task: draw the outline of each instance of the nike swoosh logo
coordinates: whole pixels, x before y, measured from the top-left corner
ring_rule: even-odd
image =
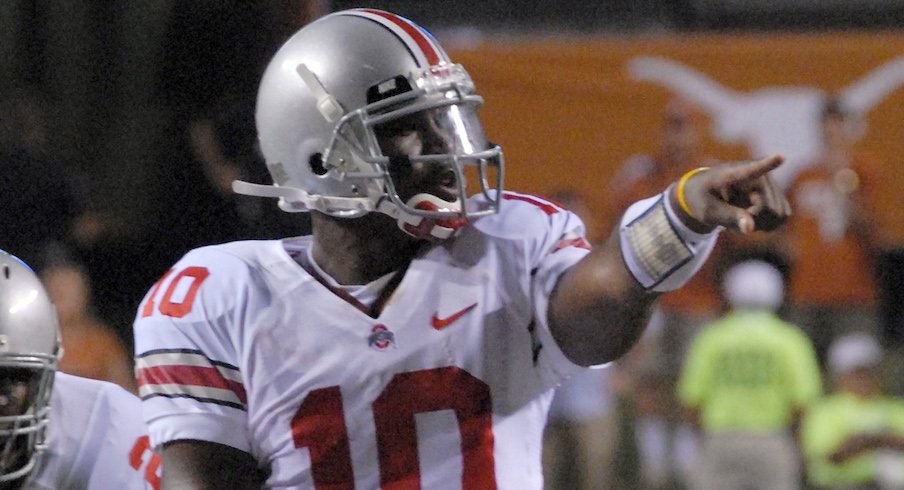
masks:
[[[437,330],[441,330],[457,320],[464,315],[477,306],[477,302],[460,310],[445,318],[439,318],[437,313],[433,314],[431,322],[433,328]]]

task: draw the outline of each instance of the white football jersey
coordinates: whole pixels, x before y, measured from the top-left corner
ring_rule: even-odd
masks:
[[[97,490],[160,489],[160,457],[152,452],[146,428],[140,414],[143,405],[138,398],[115,384],[56,372],[54,379],[47,444],[47,448],[24,488],[46,490],[75,490],[86,489]]]
[[[245,241],[201,248],[186,254],[148,293],[138,309],[135,326],[138,382],[153,445],[180,439],[208,440],[248,451],[269,472],[269,488],[313,488],[542,489],[541,442],[552,390],[563,378],[582,368],[568,361],[552,339],[546,321],[547,300],[560,275],[589,252],[580,218],[551,202],[525,194],[506,193],[499,214],[479,219],[453,240],[431,247],[394,278],[392,294],[368,308],[305,270],[298,261],[311,245],[310,237],[271,241]]]

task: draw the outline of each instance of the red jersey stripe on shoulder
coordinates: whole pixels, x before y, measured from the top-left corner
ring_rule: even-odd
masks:
[[[554,246],[553,253],[568,247],[575,247],[588,250],[592,250],[592,245],[582,236],[578,236],[572,233],[568,233],[561,238]]]
[[[445,54],[431,35],[422,28],[405,18],[382,10],[362,8],[351,11],[379,22],[394,32],[409,48],[414,53],[419,53],[423,55],[422,60],[417,56],[419,65],[433,66],[446,58]]]
[[[154,396],[177,397],[189,397],[201,401],[227,405],[244,410],[247,400],[247,395],[238,368],[229,364],[209,359],[200,351],[192,349],[159,349],[140,354],[136,361],[136,375],[139,394],[142,398]]]
[[[154,385],[161,387],[168,386],[167,392],[190,394],[190,387],[211,388],[226,390],[234,395],[242,405],[247,405],[247,397],[244,387],[241,383],[227,379],[215,368],[186,365],[170,365],[164,366],[143,367],[136,370],[137,384],[140,390],[146,387],[155,392]]]
[[[518,200],[530,203],[538,207],[549,215],[555,214],[563,210],[563,208],[551,202],[535,196],[524,194],[515,193],[510,191],[504,191],[502,195],[503,199],[510,200]]]

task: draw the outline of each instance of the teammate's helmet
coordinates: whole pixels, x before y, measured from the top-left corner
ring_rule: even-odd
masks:
[[[0,482],[15,480],[27,475],[33,468],[45,447],[46,430],[49,418],[52,385],[61,349],[58,323],[54,307],[35,273],[19,259],[4,251],[0,251]]]
[[[288,212],[315,210],[337,217],[358,217],[375,210],[399,219],[400,227],[410,233],[425,218],[438,227],[425,226],[433,237],[446,238],[464,221],[497,211],[500,193],[503,173],[501,149],[487,141],[476,112],[484,99],[477,95],[471,78],[462,66],[452,62],[433,36],[423,28],[395,14],[371,9],[351,9],[327,15],[302,28],[281,47],[267,67],[258,91],[256,120],[260,146],[275,186],[262,186],[241,182],[233,183],[238,193],[280,198],[279,207]],[[457,175],[458,202],[450,202],[422,193],[403,202],[389,174],[390,158],[382,152],[373,128],[427,110],[443,129],[451,147],[449,153],[413,156],[406,160],[447,163]],[[466,192],[464,175],[466,167],[478,182],[490,205],[470,210],[465,204]]]

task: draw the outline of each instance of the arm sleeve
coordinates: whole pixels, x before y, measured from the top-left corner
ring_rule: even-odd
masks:
[[[115,385],[108,384],[100,393],[92,420],[98,428],[102,427],[105,432],[103,443],[96,446],[100,452],[94,463],[87,488],[158,489],[162,475],[159,456],[151,448],[147,434],[147,428],[141,419],[134,414],[141,409],[141,402],[131,394]]]
[[[140,305],[135,321],[136,377],[144,414],[153,448],[172,440],[193,439],[225,444],[250,453],[250,446],[246,421],[246,397],[238,355],[237,343],[240,309],[245,307],[252,274],[249,267],[241,260],[227,253],[208,248],[191,252],[171,269],[153,286]]]
[[[845,424],[839,424],[835,417],[831,404],[826,400],[816,403],[806,412],[801,424],[801,444],[807,467],[808,478],[812,484],[825,485],[833,483],[839,476],[838,468],[828,461],[828,455],[838,447],[844,439],[849,435],[849,431],[843,428]]]
[[[109,382],[69,375],[59,372],[55,376],[51,406],[51,423],[47,448],[26,487],[45,489],[158,489],[161,473],[159,458],[150,449],[146,426],[140,418],[141,404],[139,399],[119,386]]]
[[[521,241],[526,268],[530,273],[530,300],[532,305],[533,331],[536,353],[535,363],[544,375],[550,376],[550,382],[555,382],[584,368],[571,362],[561,351],[554,340],[550,331],[547,317],[549,298],[561,275],[587,255],[592,248],[585,236],[585,226],[578,216],[556,203],[535,196],[506,192],[504,196],[506,211],[502,217],[511,227],[516,228]]]

